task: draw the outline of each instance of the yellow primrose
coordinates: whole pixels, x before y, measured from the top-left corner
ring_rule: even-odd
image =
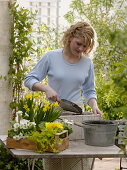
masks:
[[[45,124],[46,128],[53,128],[57,127],[58,128],[63,129],[63,125],[59,122],[55,122],[51,123],[47,123]]]
[[[55,123],[56,127],[57,127],[61,129],[63,129],[63,124],[59,123],[61,122],[57,122]]]
[[[53,123],[47,123],[45,124],[46,128],[55,128],[55,124]]]

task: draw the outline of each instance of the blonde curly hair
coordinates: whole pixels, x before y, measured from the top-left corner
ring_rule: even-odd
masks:
[[[69,30],[68,28],[66,32],[64,32],[64,35],[62,39],[63,48],[67,48],[69,47],[71,38],[82,38],[84,39],[84,43],[87,48],[83,53],[85,55],[89,55],[89,53],[96,49],[97,42],[97,38],[96,33],[94,29],[89,23],[83,22],[78,22],[75,24],[70,26]]]

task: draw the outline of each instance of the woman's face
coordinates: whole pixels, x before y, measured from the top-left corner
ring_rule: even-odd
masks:
[[[81,57],[83,52],[85,52],[87,49],[86,45],[84,43],[84,39],[82,38],[71,38],[70,45],[70,50],[72,54],[73,55],[79,57]]]

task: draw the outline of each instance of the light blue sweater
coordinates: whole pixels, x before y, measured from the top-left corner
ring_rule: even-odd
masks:
[[[62,49],[56,49],[58,50],[53,50],[46,53],[41,59],[38,63],[29,74],[25,77],[25,81],[24,82],[25,86],[32,90],[32,86],[37,82],[41,82],[47,75],[48,77],[48,83],[57,93],[61,99],[65,99],[69,100],[73,102],[80,102],[82,101],[81,92],[82,90],[84,98],[85,96],[86,104],[90,98],[96,98],[96,94],[94,84],[94,70],[92,61],[87,57],[83,57],[75,64],[71,64],[67,62],[64,58],[62,53]]]

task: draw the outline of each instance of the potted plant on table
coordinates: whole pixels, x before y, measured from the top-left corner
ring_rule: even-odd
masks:
[[[67,124],[58,122],[53,122],[57,120],[58,120],[60,116],[62,111],[57,102],[52,103],[48,101],[43,101],[37,95],[33,94],[28,94],[19,102],[17,108],[19,109],[16,113],[16,117],[14,121],[11,121],[11,126],[12,128],[8,131],[7,146],[9,148],[14,148],[29,149],[34,150],[38,152],[43,152],[47,151],[52,152],[58,152],[68,148],[69,144],[68,132],[67,128]],[[69,126],[68,129],[72,129]]]

